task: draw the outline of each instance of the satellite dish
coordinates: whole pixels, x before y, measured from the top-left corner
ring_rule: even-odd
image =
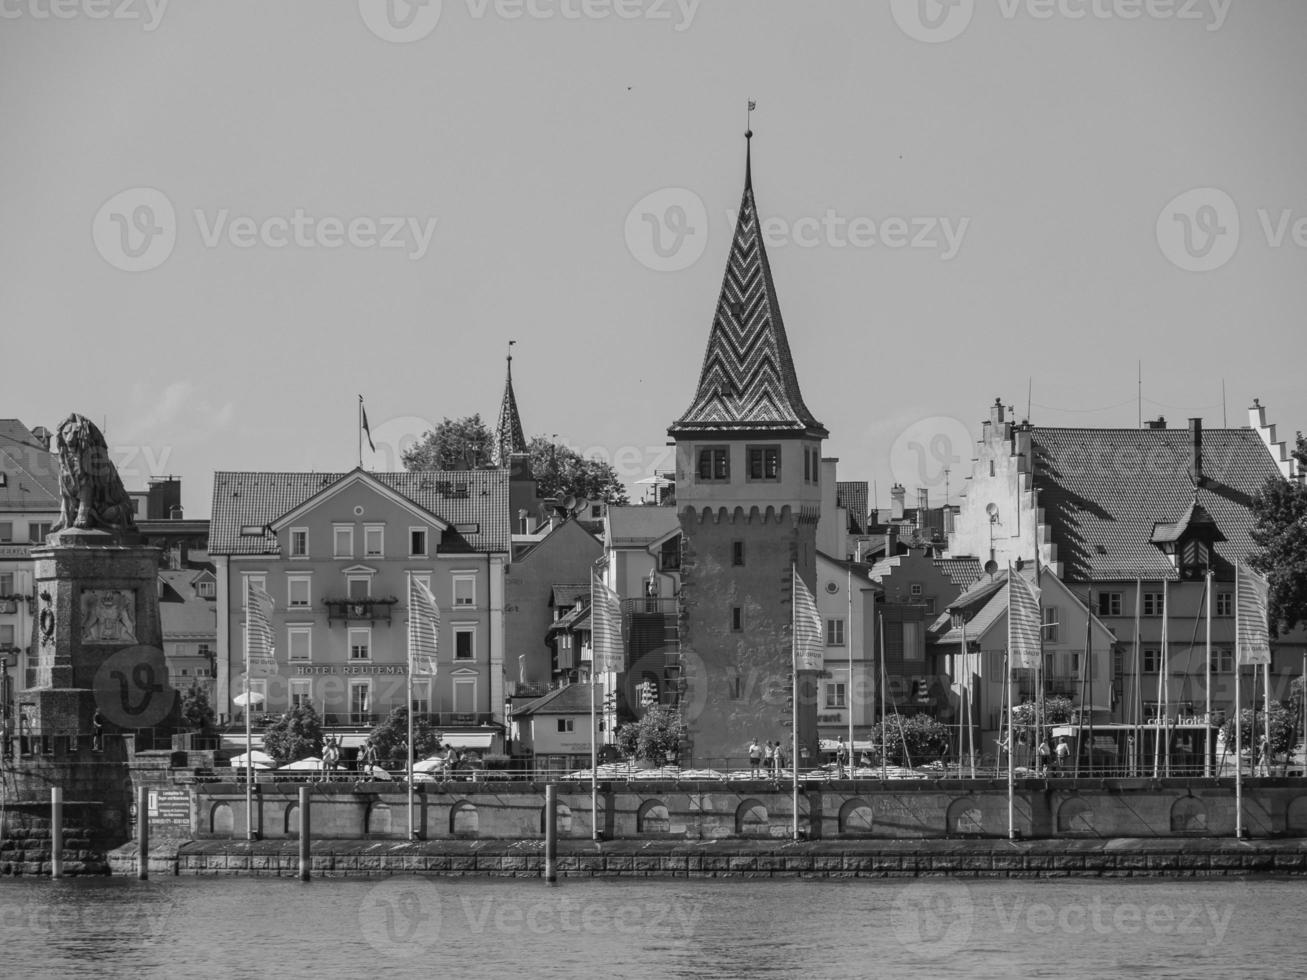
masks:
[[[590,505],[587,498],[572,498],[574,501],[570,510],[573,515],[578,515],[587,510]]]
[[[577,498],[575,496],[569,495],[562,501],[562,508],[569,512],[575,512],[576,502]]]
[[[986,513],[992,518],[996,517],[998,513],[998,507],[996,503],[992,502],[986,506]]]
[[[992,575],[996,572],[998,567],[997,562],[991,559],[984,564],[984,572],[987,574]]]

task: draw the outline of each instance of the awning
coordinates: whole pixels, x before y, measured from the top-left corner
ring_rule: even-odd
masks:
[[[369,734],[345,734],[336,736],[339,747],[344,748],[361,748],[369,738]]]
[[[485,750],[490,748],[494,737],[494,733],[449,733],[441,736],[442,745],[463,749]]]

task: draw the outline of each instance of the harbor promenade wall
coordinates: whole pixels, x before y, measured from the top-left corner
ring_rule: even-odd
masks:
[[[1235,788],[1231,779],[1041,780],[1020,780],[1014,794],[1014,823],[1019,837],[1064,839],[1232,837],[1236,834]],[[996,839],[1008,837],[1007,782],[1000,780],[814,782],[800,787],[798,824],[802,836],[813,839]],[[599,835],[606,840],[788,839],[792,835],[793,811],[791,790],[766,781],[726,783],[600,783],[598,797]],[[530,840],[543,838],[545,785],[507,781],[498,783],[458,782],[421,785],[415,794],[414,825],[420,838]],[[314,783],[311,806],[313,838],[409,840],[407,793],[393,783]],[[1307,836],[1307,780],[1289,778],[1250,780],[1244,786],[1243,821],[1245,835],[1257,838]],[[239,783],[195,784],[191,836],[196,839],[247,838],[245,788]],[[256,782],[252,809],[254,833],[264,840],[292,839],[297,835],[298,783]],[[590,786],[584,783],[559,786],[559,839],[592,839]]]

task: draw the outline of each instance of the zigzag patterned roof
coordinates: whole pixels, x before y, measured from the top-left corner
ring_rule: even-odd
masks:
[[[512,384],[511,367],[512,355],[507,356],[507,371],[505,385],[492,453],[492,460],[496,466],[504,467],[508,465],[510,454],[526,452],[527,446]]]
[[[671,436],[701,432],[766,430],[803,432],[824,438],[829,434],[803,402],[759,226],[751,179],[751,162],[747,153],[745,187],[722,286],[695,395],[690,407],[668,430]]]

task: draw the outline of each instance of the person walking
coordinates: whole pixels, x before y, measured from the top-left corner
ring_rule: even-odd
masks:
[[[1070,753],[1070,748],[1065,736],[1061,736],[1056,747],[1056,765],[1059,771],[1064,771],[1068,768]]]
[[[838,778],[844,778],[845,770],[849,757],[849,751],[841,735],[838,740],[835,752]]]
[[[763,756],[761,748],[757,742],[756,738],[753,738],[748,748],[748,753],[752,774],[757,775],[761,765]]]
[[[329,736],[326,744],[323,750],[323,769],[325,773],[325,778],[329,780],[334,778],[334,772],[337,766],[339,759],[339,748],[336,741],[335,736]]]
[[[774,772],[775,768],[775,748],[773,742],[768,739],[763,757],[767,770]]]

